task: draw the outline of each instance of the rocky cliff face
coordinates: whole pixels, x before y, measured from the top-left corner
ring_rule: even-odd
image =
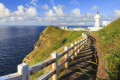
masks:
[[[49,57],[50,54],[55,50],[56,50],[61,47],[67,43],[72,41],[78,37],[82,36],[80,35],[85,31],[70,31],[62,30],[56,27],[50,26],[48,26],[40,35],[40,36],[39,40],[35,43],[34,48],[35,49],[24,58],[23,62],[25,62],[29,64],[29,66],[33,65],[42,61]]]
[[[43,33],[41,33],[40,36],[39,40],[35,43],[34,47],[34,51],[35,50],[39,49],[39,47],[45,48],[45,46],[46,48],[48,43],[49,45],[48,40],[49,39],[48,35],[47,35]]]
[[[40,34],[39,40],[35,43],[34,48],[34,50],[24,58],[23,62],[28,63],[30,62],[35,55],[35,53],[38,53],[36,52],[40,50],[38,49],[47,48],[49,43],[49,39],[48,35],[43,32]]]

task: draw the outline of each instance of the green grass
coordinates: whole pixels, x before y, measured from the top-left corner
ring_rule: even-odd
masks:
[[[107,62],[107,66],[109,70],[110,73],[114,79],[115,80],[116,80],[120,79],[120,18],[119,18],[104,28],[98,31],[94,32],[92,32],[93,35],[94,33],[97,37],[100,43],[99,43],[100,45],[100,49],[101,47],[103,54],[104,52],[104,60],[108,61]]]
[[[29,54],[24,58],[23,62],[27,62],[29,65],[30,66],[31,66],[44,60],[48,58],[51,58],[51,53],[55,51],[59,53],[59,52],[63,51],[65,46],[70,46],[71,43],[74,43],[75,40],[79,40],[81,39],[81,35],[83,32],[87,32],[85,31],[70,31],[62,30],[56,27],[50,26],[48,26],[40,35],[40,37],[38,41],[36,42],[34,46],[38,48],[35,49]],[[44,69],[41,71],[40,71],[37,73],[31,76],[30,75],[30,80],[33,80],[37,78],[42,74],[50,70],[47,70],[52,68],[49,67],[45,69]]]

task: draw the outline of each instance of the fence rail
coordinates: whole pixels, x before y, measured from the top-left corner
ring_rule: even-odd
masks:
[[[28,64],[24,63],[18,65],[17,68],[17,72],[15,73],[3,76],[0,77],[0,80],[29,80],[29,76],[37,72],[46,67],[50,65],[52,65],[52,69],[47,73],[43,75],[36,79],[37,80],[45,80],[50,78],[51,76],[53,80],[57,80],[58,78],[58,71],[64,64],[66,69],[67,67],[68,69],[69,63],[68,65],[68,60],[70,59],[74,60],[74,56],[78,56],[76,55],[80,52],[80,48],[83,48],[84,46],[87,42],[87,34],[82,33],[84,34],[82,34],[83,39],[80,40],[75,42],[75,44],[71,44],[71,45],[70,49],[68,46],[65,47],[63,52],[59,54],[57,52],[53,52],[52,54],[52,58],[50,59],[48,59],[44,61],[34,65],[30,67],[28,67]],[[58,60],[62,57],[64,56],[64,59],[59,63],[58,64]],[[70,54],[68,53],[71,52]]]

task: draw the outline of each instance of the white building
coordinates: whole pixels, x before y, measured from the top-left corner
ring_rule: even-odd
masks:
[[[87,28],[70,28],[67,30],[76,31],[81,31],[79,30],[87,31]]]
[[[95,22],[94,27],[89,27],[87,28],[91,31],[96,31],[102,28],[101,26],[100,28],[100,21],[101,17],[98,11],[97,12],[97,13],[94,18],[95,20]]]
[[[106,25],[110,24],[110,21],[103,21],[103,27],[108,26]]]
[[[62,29],[67,30],[67,26],[61,26],[58,28]]]

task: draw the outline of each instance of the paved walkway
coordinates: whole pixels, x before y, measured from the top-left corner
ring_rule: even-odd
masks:
[[[70,62],[69,66],[70,67],[66,69],[59,74],[60,75],[59,80],[95,80],[96,70],[96,66],[88,62],[89,61],[95,61],[94,56],[95,54],[94,41],[91,37],[88,39],[88,43],[80,52],[74,59],[74,60]],[[89,77],[79,69],[79,68],[83,69],[85,72],[93,76],[94,74],[94,79],[93,77]]]

